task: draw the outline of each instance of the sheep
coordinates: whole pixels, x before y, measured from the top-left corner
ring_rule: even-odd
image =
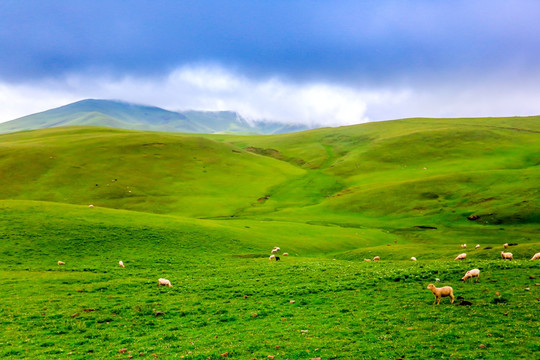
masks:
[[[56,264],[61,265],[65,265],[65,262],[61,261],[57,261],[59,262]]]
[[[414,257],[411,257],[411,261],[416,261],[418,260]]]
[[[514,260],[513,259],[513,254],[509,252],[507,252],[501,251],[501,255],[502,259]]]
[[[123,262],[124,261],[119,261],[119,265],[120,267],[125,268],[125,266]]]
[[[531,262],[532,261],[539,259],[540,259],[540,252],[538,253],[537,253],[531,258]]]
[[[451,304],[455,303],[454,302],[454,296],[452,287],[448,286],[446,286],[439,288],[435,287],[435,285],[431,284],[429,284],[427,288],[427,289],[431,290],[435,297],[435,301],[434,304],[440,304],[440,301],[442,297],[450,297],[451,299]]]
[[[281,247],[274,247],[274,249],[276,249],[278,251],[282,250],[279,248]]]
[[[466,257],[467,256],[466,253],[461,253],[463,254],[459,254],[454,260],[464,260]]]
[[[465,248],[468,246],[465,244],[461,244],[460,246],[461,248]]]
[[[172,286],[171,282],[167,279],[161,278],[158,279],[158,285],[157,283],[158,288],[160,286],[165,286],[172,287]]]
[[[479,277],[480,271],[479,269],[473,269],[468,271],[467,271],[465,275],[461,280],[461,281],[465,282],[467,279],[475,277],[477,278],[476,281],[477,282],[479,281]]]
[[[283,256],[287,256],[290,254],[286,252],[281,255]]]
[[[276,261],[280,261],[280,257],[276,256],[275,259]]]
[[[275,249],[272,249],[271,253],[274,254],[278,252],[279,250],[277,248],[273,248]]]
[[[372,260],[370,259],[364,259],[364,261],[369,262]]]
[[[90,208],[93,208],[94,206],[95,205],[91,204],[87,206]]]
[[[274,256],[273,254],[269,256],[269,261],[273,260],[274,258],[275,260],[275,254]]]
[[[508,248],[509,244],[508,243],[504,243],[506,244],[503,244],[503,246],[505,249]]]
[[[480,246],[478,243],[475,247],[475,249],[481,248],[480,247]]]
[[[373,261],[379,261],[380,259],[380,257],[379,256],[375,256],[373,259]]]

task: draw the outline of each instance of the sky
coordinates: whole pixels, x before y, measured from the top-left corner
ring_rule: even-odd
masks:
[[[540,1],[431,1],[388,1],[256,0],[112,1],[0,0],[0,122],[6,121],[87,98],[119,100],[174,110],[232,110],[251,120],[269,120],[314,126],[337,126],[410,117],[448,117],[523,116],[540,114],[540,36],[538,32]]]

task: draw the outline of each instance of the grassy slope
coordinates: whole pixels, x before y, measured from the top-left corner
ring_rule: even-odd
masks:
[[[540,348],[538,328],[539,264],[525,260],[538,251],[539,119],[407,120],[268,137],[190,136],[89,128],[54,129],[0,136],[0,199],[0,217],[0,290],[3,333],[1,357],[66,358],[113,358],[124,346],[136,356],[140,352],[155,353],[161,358],[216,359],[227,350],[232,358],[322,358],[326,359],[399,358],[515,358],[530,359]],[[431,307],[432,296],[424,287],[436,277],[475,304],[471,307]],[[457,280],[472,266],[483,270],[480,284],[462,284]],[[466,262],[452,262],[462,243],[482,243],[482,250],[469,250]],[[507,263],[498,260],[502,242],[520,243],[511,249],[518,261]],[[269,249],[277,245],[292,255],[276,263],[265,260]],[[173,289],[155,289],[154,282],[162,276],[173,280]],[[350,262],[379,254],[382,263]],[[465,220],[472,212],[481,215],[479,222]],[[414,255],[421,260],[415,264],[403,261]],[[127,264],[126,270],[117,268],[119,258]],[[55,265],[60,258],[68,263],[64,268]],[[436,230],[421,229],[417,225],[437,226]],[[154,317],[155,311],[165,311],[164,317]]]

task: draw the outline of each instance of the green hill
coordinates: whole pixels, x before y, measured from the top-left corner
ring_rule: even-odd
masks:
[[[410,229],[438,228],[427,236],[445,239],[447,232],[459,230],[472,236],[483,228],[513,226],[533,227],[539,225],[540,133],[539,118],[479,119],[410,119],[338,128],[318,129],[300,133],[266,136],[199,135],[144,132],[88,127],[68,127],[1,135],[0,162],[0,198],[16,200],[33,200],[94,206],[197,218],[267,220],[390,231],[397,236],[412,239],[419,233]]]
[[[531,359],[539,351],[538,316],[540,262],[528,260],[539,250],[540,117],[489,119],[409,119],[270,136],[208,135],[149,132],[99,127],[62,127],[0,135],[0,324],[2,328],[0,358],[84,358],[245,359],[347,359],[396,358]],[[452,286],[457,300],[452,306],[446,297],[438,307],[426,286],[430,283]],[[458,281],[471,268],[482,270],[478,284]],[[515,260],[502,261],[500,253],[507,242]],[[170,278],[173,288],[156,288],[157,278]],[[280,247],[280,261],[267,261],[271,248]],[[452,261],[462,251],[468,255],[465,261]],[[378,255],[382,261],[362,261]]]

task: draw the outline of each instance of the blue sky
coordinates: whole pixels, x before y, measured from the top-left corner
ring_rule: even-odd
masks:
[[[109,98],[159,106],[169,109],[235,110],[252,119],[265,119],[312,124],[339,125],[417,116],[436,117],[540,115],[540,39],[537,22],[540,17],[540,1],[530,1],[208,1],[21,1],[0,1],[0,122],[85,98]]]

